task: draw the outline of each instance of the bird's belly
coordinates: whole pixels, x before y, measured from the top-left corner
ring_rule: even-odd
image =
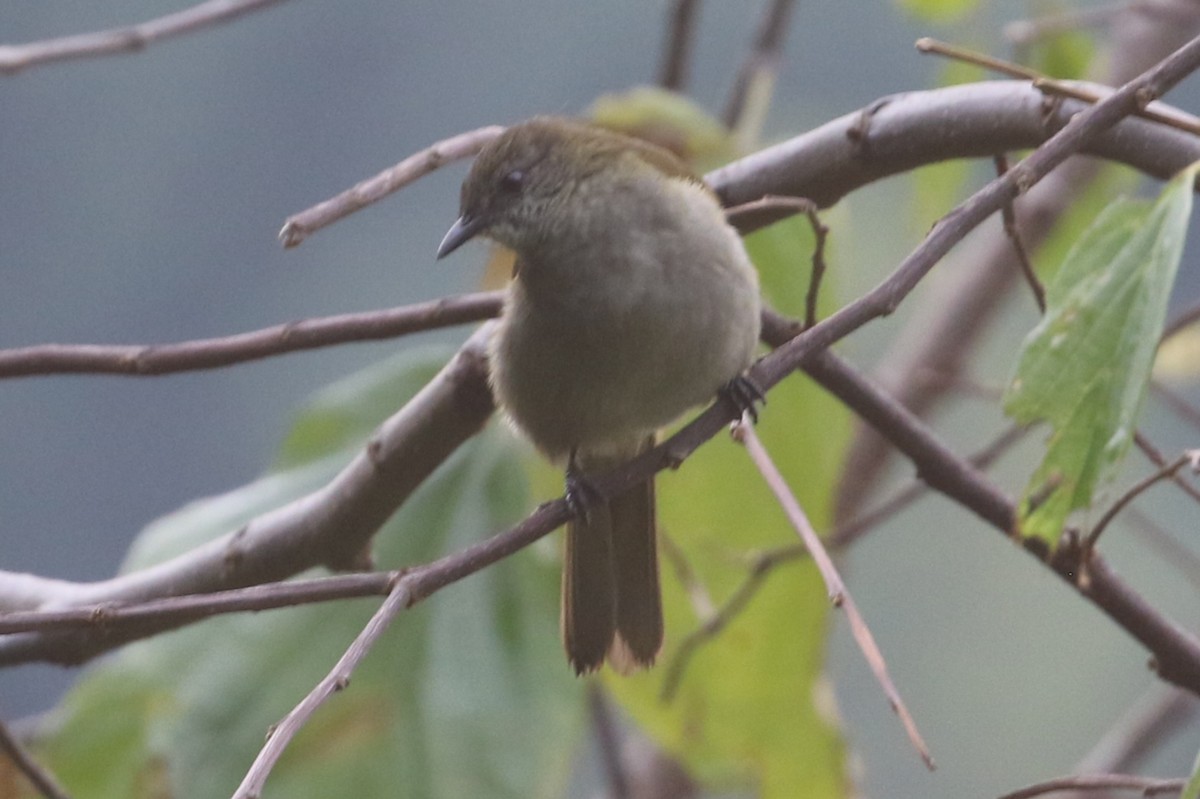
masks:
[[[728,325],[714,325],[708,315],[669,307],[634,307],[621,314],[579,306],[573,313],[558,314],[507,312],[493,344],[492,381],[498,399],[516,425],[542,450],[553,457],[564,457],[574,449],[619,452],[638,445],[647,434],[671,422],[689,408],[709,400],[721,386],[749,364],[757,333],[757,308],[747,308],[745,324],[732,326],[746,331],[730,340]]]

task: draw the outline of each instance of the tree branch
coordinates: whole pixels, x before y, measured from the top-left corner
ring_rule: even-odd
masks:
[[[935,770],[934,760],[908,709],[891,679],[883,656],[871,632],[811,523],[745,416],[734,428],[733,438],[743,445],[793,526],[820,572],[833,605],[844,610],[854,638],[893,710],[901,720],[909,740],[929,770]]]
[[[350,342],[388,339],[416,332],[480,321],[498,315],[503,299],[503,291],[494,291],[455,296],[390,309],[294,321],[258,330],[222,337],[167,344],[133,345],[51,344],[0,350],[0,379],[36,375],[81,373],[154,376],[192,370],[217,368],[287,353]]]
[[[673,91],[683,91],[687,82],[695,30],[699,9],[699,0],[674,0],[669,18],[669,23],[663,53],[658,82],[663,88]]]
[[[374,176],[363,181],[333,197],[287,218],[278,236],[285,248],[295,247],[314,232],[393,193],[450,162],[474,155],[504,130],[498,126],[487,126],[442,140]]]
[[[1003,795],[1000,799],[1030,799],[1050,793],[1085,790],[1125,790],[1140,791],[1144,797],[1168,793],[1179,793],[1184,785],[1184,780],[1178,779],[1170,780],[1120,774],[1089,774],[1057,778],[1037,783]]]
[[[61,786],[52,774],[41,766],[25,749],[1,719],[0,721],[0,752],[7,754],[19,772],[24,775],[38,792],[48,799],[70,799],[69,795]]]
[[[492,328],[489,323],[476,332],[432,381],[377,430],[366,447],[327,486],[257,518],[244,527],[161,564],[96,583],[68,583],[0,572],[0,607],[14,609],[95,604],[207,592],[282,579],[321,563],[336,569],[361,563],[360,555],[381,525],[421,482],[465,440],[476,433],[494,410],[486,379],[485,344]],[[121,634],[30,634],[0,638],[0,664],[40,659],[66,664],[77,663],[129,640]]]
[[[1018,267],[1009,240],[995,227],[979,231],[969,254],[963,254],[970,267],[951,271],[932,287],[924,309],[905,325],[879,360],[878,375],[886,390],[919,415],[930,413],[945,396],[942,389],[918,378],[931,367],[955,377],[967,368],[973,351],[1017,282]],[[1143,19],[1147,4],[1128,6],[1113,18],[1108,37],[1110,47],[1094,60],[1105,65],[1099,80],[1105,84],[1123,84],[1169,53],[1200,30],[1200,6],[1190,0],[1159,0],[1154,7],[1173,6],[1178,13],[1151,20]],[[1065,210],[1086,193],[1101,171],[1098,161],[1077,158],[1068,161],[1021,199],[1016,217],[1024,242],[1033,252],[1047,239]],[[886,466],[886,446],[875,433],[862,429],[856,436],[843,463],[835,518],[852,513]],[[1052,129],[1058,129],[1064,116],[1079,109],[1075,101],[1042,99],[1034,105],[1048,115]],[[1112,91],[1104,86],[1074,82],[1076,88],[1094,88],[1097,96]],[[1173,168],[1157,176],[1165,178],[1186,166],[1177,161]],[[984,155],[1014,150],[1010,147],[999,147]],[[1032,97],[1041,92],[1030,84],[1025,84]],[[1111,131],[1119,135],[1125,124]]]
[[[12,75],[32,66],[53,62],[137,52],[158,41],[193,32],[201,28],[232,20],[245,14],[274,5],[282,0],[209,0],[191,8],[131,26],[15,45],[0,45],[0,75]]]

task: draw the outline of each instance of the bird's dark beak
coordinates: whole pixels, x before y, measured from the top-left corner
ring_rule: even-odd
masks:
[[[482,218],[464,213],[454,223],[445,235],[437,251],[437,258],[441,259],[455,250],[481,232],[485,226]]]

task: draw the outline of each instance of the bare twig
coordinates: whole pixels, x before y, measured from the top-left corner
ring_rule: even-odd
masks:
[[[622,756],[621,736],[602,686],[598,681],[593,679],[588,681],[586,691],[591,721],[608,787],[607,799],[629,799],[631,793],[628,775]]]
[[[1044,287],[1035,272],[1019,232],[1013,203],[1011,201],[1003,206],[1001,213],[1004,232],[1010,240],[1024,279],[1031,289],[1036,303],[1040,312],[1044,314],[1046,310],[1046,296]],[[997,174],[1002,176],[1008,169],[1008,161],[1005,154],[997,154],[993,158]]]
[[[7,755],[20,773],[24,775],[38,792],[48,799],[69,799],[69,794],[59,784],[53,775],[39,764],[26,750],[19,740],[15,737],[4,722],[0,719],[0,751]]]
[[[1191,464],[1193,471],[1196,471],[1200,462],[1200,450],[1191,450],[1186,452],[1133,485],[1109,507],[1096,523],[1085,539],[1085,547],[1090,548],[1095,546],[1100,536],[1106,528],[1124,508],[1138,496],[1159,481],[1172,477],[1185,465]]]
[[[133,345],[47,344],[0,351],[0,379],[36,375],[80,373],[100,373],[133,376],[154,376],[192,370],[217,368],[282,354],[349,342],[388,339],[416,332],[480,321],[498,315],[504,292],[494,291],[455,296],[384,310],[301,320],[229,336],[165,344]]]
[[[1051,95],[1070,98],[1090,103],[1099,102],[1108,92],[1101,90],[1093,90],[1076,82],[1061,81],[1030,68],[970,50],[928,38],[921,38],[915,44],[919,52],[941,55],[981,67],[1013,78],[1030,80],[1037,89]],[[1161,112],[1156,108],[1144,108],[1135,115],[1200,136],[1200,126],[1187,116]]]
[[[1140,451],[1154,464],[1160,468],[1164,468],[1169,464],[1166,456],[1156,447],[1150,441],[1140,430],[1135,430],[1134,442]],[[1200,490],[1189,481],[1177,474],[1168,475],[1173,483],[1187,494],[1194,501],[1200,504]]]
[[[773,89],[794,0],[769,0],[766,10],[760,21],[752,47],[737,74],[722,118],[727,126],[736,132],[743,142],[755,141]]]
[[[265,584],[204,594],[195,594],[121,604],[97,604],[54,610],[0,613],[0,635],[24,632],[94,628],[102,634],[109,630],[142,625],[158,630],[221,614],[265,610],[331,600],[387,594],[395,580],[401,576],[399,572],[371,572]]]
[[[663,88],[673,91],[682,91],[686,86],[691,59],[691,53],[695,38],[694,33],[700,5],[699,0],[674,0],[671,10],[658,81]]]
[[[659,530],[658,535],[663,556],[675,573],[676,578],[683,587],[698,618],[706,618],[714,612],[714,603],[707,589],[699,579],[683,551],[666,531]]]
[[[702,624],[683,638],[666,667],[659,695],[662,701],[669,702],[674,698],[684,675],[694,656],[702,645],[718,637],[728,624],[738,616],[756,594],[769,573],[780,560],[769,560],[762,555],[752,566],[746,578],[726,599],[719,608],[706,616]]]
[[[1054,14],[1049,14],[1030,20],[1020,20],[1008,23],[1004,28],[1004,38],[1015,46],[1024,46],[1047,37],[1084,28],[1101,26],[1109,22],[1113,17],[1141,4],[1124,1],[1101,7],[1076,9]]]
[[[795,214],[805,214],[814,233],[814,247],[811,259],[812,268],[805,303],[804,329],[811,327],[817,322],[817,308],[821,283],[827,267],[824,258],[829,229],[820,219],[816,203],[805,198],[770,195],[729,208],[725,213],[733,226],[746,225],[759,225],[780,220]]]
[[[236,799],[249,799],[260,796],[266,778],[291,739],[313,713],[330,695],[346,687],[353,670],[395,617],[446,586],[485,568],[542,538],[568,520],[571,513],[563,499],[542,506],[521,522],[504,532],[426,565],[411,569],[395,581],[386,600],[333,669],[272,731],[267,742],[234,795]]]
[[[389,169],[363,181],[333,197],[288,218],[279,234],[280,241],[288,248],[296,246],[314,232],[385,197],[450,162],[477,154],[487,143],[504,131],[501,126],[488,126],[448,138],[410,156]]]
[[[135,52],[139,52],[157,41],[190,33],[202,28],[234,19],[242,15],[274,5],[281,0],[208,0],[188,9],[128,27],[94,32],[16,45],[0,45],[0,74],[14,74],[29,67],[46,63]]]
[[[1140,791],[1145,796],[1181,792],[1185,781],[1178,779],[1159,779],[1120,774],[1091,774],[1062,777],[1033,784],[1003,795],[998,799],[1026,799],[1051,793],[1066,791],[1093,790],[1127,790]]]
[[[748,420],[744,418],[734,429],[734,439],[743,445],[800,537],[821,574],[834,605],[844,610],[853,635],[890,704],[901,720],[910,741],[927,767],[932,771],[935,767],[934,761],[912,717],[889,676],[885,661],[870,631],[829,556],[799,503],[775,465]]]
[[[234,794],[234,799],[258,799],[273,767],[292,739],[312,715],[331,695],[348,687],[353,671],[398,614],[412,605],[412,600],[404,580],[397,581],[388,597],[334,667],[297,706],[269,731],[267,741]]]

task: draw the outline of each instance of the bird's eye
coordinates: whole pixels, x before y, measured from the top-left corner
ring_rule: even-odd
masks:
[[[522,187],[526,179],[526,173],[524,170],[516,169],[505,174],[500,181],[500,188],[507,192],[516,192]]]

